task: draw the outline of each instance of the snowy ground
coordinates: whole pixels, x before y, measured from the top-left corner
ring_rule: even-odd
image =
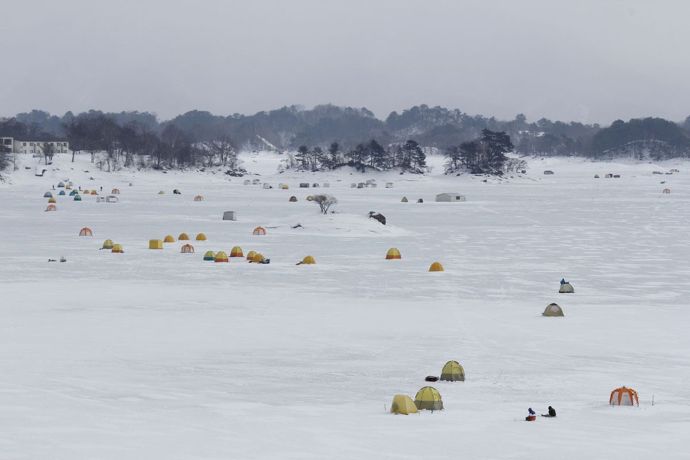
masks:
[[[275,174],[278,157],[246,155],[245,166],[273,185],[288,183],[290,190],[266,190],[223,175],[144,172],[99,173],[85,155],[73,164],[60,155],[44,177],[34,177],[35,160],[28,157],[0,188],[0,289],[0,459],[365,459],[369,458],[424,459],[615,459],[688,458],[686,437],[690,431],[690,309],[690,233],[690,163],[594,163],[577,160],[531,160],[527,177],[483,183],[479,177],[441,177],[438,158],[432,176],[378,175],[379,189],[350,189],[350,183],[363,180],[361,174]],[[397,417],[386,412],[394,393],[413,394],[451,358],[463,363],[468,377],[465,383],[437,382],[446,410]],[[118,204],[58,197],[58,212],[45,212],[44,191],[66,177],[87,188],[122,189]],[[229,250],[235,245],[260,251],[272,260],[271,265],[202,262],[204,250]],[[321,216],[298,182],[331,182],[330,192],[340,200],[334,215]],[[148,239],[204,231],[209,241],[193,242],[197,254],[179,254],[179,241],[160,251],[147,250]],[[640,408],[607,406],[609,391],[621,385],[633,386],[640,393]],[[524,423],[527,407],[544,413],[549,404],[558,409],[558,419]],[[433,203],[435,193],[454,190],[467,195],[466,203]],[[553,300],[563,307],[566,318],[543,318],[540,313]],[[106,237],[124,245],[125,255],[98,250]],[[562,275],[574,282],[575,295],[556,294]],[[402,261],[383,260],[389,246],[401,249]],[[378,210],[389,219],[385,228],[365,215]],[[219,220],[224,210],[238,211],[237,223]],[[304,255],[314,255],[317,266],[295,266]],[[426,272],[435,259],[446,267],[443,273]],[[675,167],[682,172],[662,177],[651,172]],[[257,224],[269,229],[264,237],[250,235]],[[83,225],[93,228],[93,238],[77,236]],[[621,179],[603,179],[606,172],[622,173]],[[46,262],[65,255],[67,264]],[[193,202],[194,194],[203,194],[207,201]]]

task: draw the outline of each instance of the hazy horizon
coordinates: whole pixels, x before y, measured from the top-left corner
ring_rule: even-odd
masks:
[[[4,72],[0,86],[0,110],[2,117],[39,108],[58,115],[92,109],[115,112],[136,110],[156,113],[162,121],[191,110],[204,110],[218,115],[249,114],[294,105],[309,107],[325,103],[370,109],[380,119],[415,105],[441,106],[506,120],[522,112],[531,121],[543,118],[608,125],[614,120],[654,116],[682,122],[690,113],[690,64],[674,50],[690,40],[690,31],[685,24],[690,5],[680,1],[666,1],[664,7],[641,1],[583,1],[576,4],[543,0],[511,2],[384,0],[372,4],[361,0],[338,2],[261,0],[256,2],[126,1],[108,5],[81,0],[59,2],[29,1],[5,6],[6,19],[0,27],[4,37],[3,53],[12,70]]]

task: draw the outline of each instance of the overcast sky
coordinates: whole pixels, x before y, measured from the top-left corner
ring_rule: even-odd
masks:
[[[522,111],[531,120],[545,118],[608,123],[617,118],[660,116],[679,121],[690,114],[690,59],[686,58],[690,41],[690,1],[544,0],[467,1],[455,0],[195,0],[106,0],[3,0],[0,27],[0,115],[9,115],[39,107],[56,114],[93,108],[109,111],[132,110],[152,111],[165,119],[192,109],[207,110],[217,114],[250,113],[295,104],[309,106],[324,103],[368,108],[381,117],[416,104],[441,105],[469,113],[511,118]]]

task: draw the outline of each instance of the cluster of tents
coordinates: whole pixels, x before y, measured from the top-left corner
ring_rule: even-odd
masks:
[[[73,201],[81,202],[83,195],[90,196],[96,196],[99,202],[104,201],[108,203],[115,203],[119,201],[117,195],[121,194],[119,188],[114,188],[111,190],[111,194],[106,197],[100,197],[97,189],[85,189],[83,191],[80,187],[74,190],[72,182],[66,181],[62,181],[57,184],[57,189],[60,189],[55,196],[51,191],[46,191],[43,196],[44,198],[48,198],[48,205],[45,210],[46,212],[57,211],[57,201],[56,196],[67,196],[72,197]],[[66,190],[71,190],[67,195]]]
[[[421,410],[426,410],[435,411],[444,409],[442,398],[440,392],[435,388],[431,386],[425,386],[417,391],[414,400],[408,395],[400,394],[394,395],[390,410],[391,413],[407,415],[412,413],[416,413]],[[443,367],[441,373],[440,380],[452,382],[461,381],[465,381],[465,374],[463,366],[457,361],[452,360],[447,362]],[[436,380],[435,376],[432,380]]]

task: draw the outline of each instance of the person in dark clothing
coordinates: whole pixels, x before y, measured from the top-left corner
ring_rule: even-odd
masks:
[[[548,414],[542,414],[543,417],[556,417],[556,413],[555,409],[551,406],[549,406],[548,409]]]
[[[567,282],[563,277],[560,282],[561,285],[568,283]]]

